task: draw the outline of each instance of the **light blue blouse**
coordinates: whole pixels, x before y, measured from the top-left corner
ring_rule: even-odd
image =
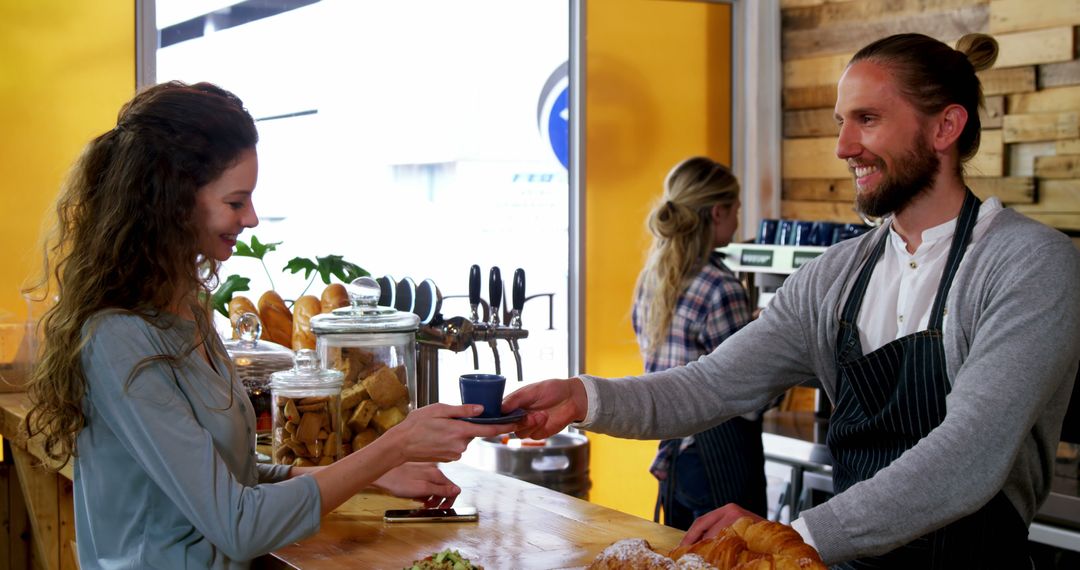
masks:
[[[313,477],[302,476],[286,480],[288,467],[257,464],[254,452],[254,412],[242,386],[235,378],[222,377],[195,351],[174,368],[164,361],[151,362],[129,379],[132,370],[148,356],[178,353],[196,334],[193,323],[173,318],[169,328],[160,329],[135,316],[110,314],[98,317],[83,330],[89,341],[80,353],[89,391],[82,404],[88,423],[78,436],[74,473],[76,537],[80,566],[83,570],[125,568],[246,568],[253,558],[315,533],[320,525],[320,495]],[[217,370],[229,371],[227,364],[217,360]]]

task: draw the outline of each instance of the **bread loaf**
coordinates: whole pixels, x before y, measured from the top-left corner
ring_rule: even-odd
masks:
[[[243,314],[248,313],[259,314],[255,306],[249,298],[237,295],[232,298],[228,305],[228,311],[232,329],[232,339],[238,338],[237,331],[237,323],[239,319]]]
[[[262,322],[263,332],[263,339],[285,346],[292,346],[292,315],[282,299],[276,292],[271,290],[263,294],[258,301],[258,313]]]
[[[322,293],[320,301],[322,313],[328,313],[337,308],[349,305],[349,301],[346,289],[342,284],[336,283],[327,286]]]
[[[296,300],[293,307],[292,334],[291,348],[295,351],[306,348],[314,350],[316,346],[316,339],[311,329],[310,318],[321,313],[321,303],[319,299],[311,295],[305,295]]]

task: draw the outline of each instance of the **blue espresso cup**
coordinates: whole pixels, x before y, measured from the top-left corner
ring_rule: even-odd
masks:
[[[478,404],[484,406],[484,412],[478,417],[487,418],[501,417],[501,408],[505,384],[505,376],[493,374],[472,373],[461,375],[459,379],[461,398],[463,404]]]

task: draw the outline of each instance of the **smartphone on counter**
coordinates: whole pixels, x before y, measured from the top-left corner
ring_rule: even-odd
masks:
[[[478,513],[476,508],[467,506],[457,506],[447,509],[396,509],[386,510],[384,514],[384,521],[388,523],[448,522],[474,522],[478,520]]]

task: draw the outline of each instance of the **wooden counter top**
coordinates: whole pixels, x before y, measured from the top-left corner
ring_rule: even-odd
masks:
[[[667,550],[676,547],[684,532],[512,478],[482,471],[461,464],[445,464],[441,469],[463,489],[457,504],[477,506],[480,521],[472,523],[383,523],[383,510],[415,506],[411,501],[375,493],[358,494],[325,518],[318,535],[279,550],[257,562],[256,568],[295,567],[303,570],[344,569],[400,569],[408,567],[412,561],[448,548],[459,550],[465,557],[487,569],[545,570],[586,567],[607,545],[624,538],[646,538],[656,549]]]
[[[471,523],[383,523],[383,511],[393,508],[413,508],[417,503],[376,492],[358,494],[322,520],[319,534],[255,560],[254,568],[297,568],[302,570],[357,569],[403,569],[412,561],[451,547],[487,569],[544,570],[586,567],[608,544],[624,538],[646,538],[656,549],[667,550],[675,547],[685,533],[532,484],[458,464],[444,464],[441,469],[463,490],[457,504],[478,507],[480,521]],[[41,459],[40,444],[20,436],[19,426],[28,409],[25,393],[1,393],[0,398],[0,433],[12,440],[24,486],[32,481],[40,488],[53,490],[46,509],[34,509],[35,544],[50,568],[69,567],[70,558],[62,555],[74,537],[70,517],[71,464],[61,471],[62,478],[30,466],[31,457]],[[56,491],[58,484],[66,490],[60,492],[62,506],[57,504]]]

